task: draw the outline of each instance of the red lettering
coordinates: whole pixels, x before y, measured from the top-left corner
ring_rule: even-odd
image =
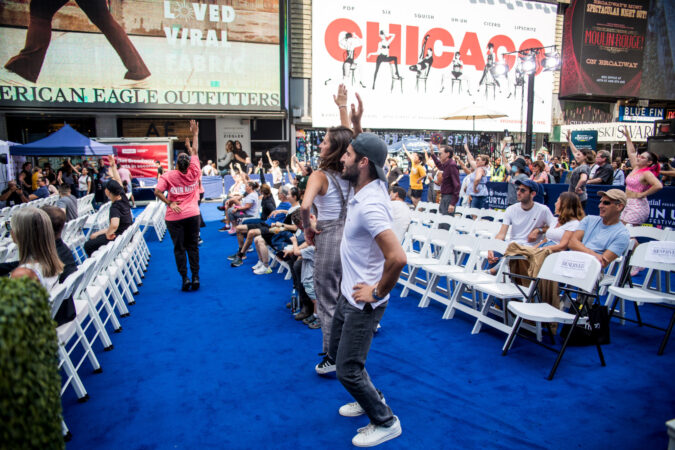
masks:
[[[349,32],[360,39],[362,39],[362,34],[361,30],[357,24],[351,20],[342,18],[343,19],[337,19],[330,23],[326,29],[324,40],[325,42],[325,46],[330,56],[338,61],[343,62],[345,58],[344,55],[344,51],[339,45],[340,32]],[[355,51],[355,58],[359,56],[362,48],[357,48]]]
[[[407,65],[415,65],[418,61],[419,32],[419,27],[410,26],[406,26],[406,56],[405,60]]]
[[[467,32],[464,37],[460,49],[461,58],[465,66],[469,65],[473,65],[478,71],[482,71],[484,69],[485,63],[478,39],[477,34],[472,32]]]
[[[494,51],[496,56],[495,60],[498,61],[500,53],[507,53],[515,51],[515,46],[512,40],[508,36],[504,35],[496,35],[488,42],[494,44]],[[510,69],[514,67],[515,63],[516,55],[505,55],[503,59]],[[504,48],[506,52],[500,52],[500,48]]]
[[[433,28],[427,33],[430,37],[427,43],[427,47],[433,49],[436,42],[439,41],[446,47],[454,47],[454,40],[451,34],[446,30],[442,28]],[[439,69],[442,69],[450,65],[454,57],[454,52],[449,52],[445,51],[439,55],[434,54],[434,59],[432,67]]]

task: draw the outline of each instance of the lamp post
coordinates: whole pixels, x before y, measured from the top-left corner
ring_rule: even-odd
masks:
[[[557,46],[547,46],[541,47],[530,48],[502,54],[502,56],[513,54],[518,54],[519,60],[516,66],[516,70],[517,76],[527,75],[527,105],[526,128],[525,154],[532,157],[533,123],[534,95],[535,74],[536,74],[538,65],[545,71],[554,71],[559,70],[561,61]],[[511,69],[504,62],[500,63],[505,66],[501,71],[506,72]],[[543,51],[544,57],[540,62],[537,57]]]

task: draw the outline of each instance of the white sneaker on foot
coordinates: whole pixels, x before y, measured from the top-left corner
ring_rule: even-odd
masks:
[[[378,426],[371,423],[365,427],[361,428],[357,435],[352,440],[353,445],[360,447],[370,447],[375,446],[387,441],[395,438],[401,435],[402,429],[398,417],[394,415],[395,422],[389,427]]]
[[[271,268],[270,268],[263,265],[261,267],[254,271],[254,274],[258,275],[267,274],[271,274],[272,272]]]
[[[357,417],[365,414],[365,411],[358,402],[353,402],[343,405],[339,410],[339,414],[345,417]],[[382,398],[382,402],[386,404],[385,398]],[[361,429],[357,430],[360,431]]]
[[[260,261],[258,261],[252,268],[253,272],[254,271],[258,269],[262,266],[263,266],[262,262]]]

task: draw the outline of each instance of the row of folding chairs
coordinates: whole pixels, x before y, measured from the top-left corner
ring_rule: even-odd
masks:
[[[542,341],[542,324],[551,322],[583,324],[586,319],[572,312],[565,312],[544,303],[534,306],[526,305],[535,295],[538,281],[532,278],[522,285],[515,283],[514,277],[527,278],[508,273],[509,258],[502,258],[495,268],[495,275],[485,272],[488,252],[505,254],[507,242],[443,230],[431,229],[424,247],[418,252],[407,251],[408,261],[408,273],[401,276],[398,283],[404,286],[400,297],[406,297],[411,290],[421,295],[420,307],[427,307],[432,299],[445,305],[444,319],[452,319],[457,310],[476,319],[471,333],[477,334],[485,324],[506,333],[509,337],[503,348],[504,355],[508,351],[519,328],[524,327],[535,333],[538,341]],[[549,256],[539,273],[538,280],[546,279],[563,283],[567,286],[561,290],[563,296],[584,294],[583,298],[600,298],[602,285],[612,293],[605,303],[613,310],[618,299],[639,302],[638,298],[647,298],[649,303],[675,305],[675,296],[668,291],[663,291],[660,285],[650,289],[648,280],[644,286],[626,286],[626,265],[630,258],[629,267],[645,267],[649,273],[665,272],[667,280],[675,265],[646,263],[642,254],[651,246],[671,248],[671,259],[675,253],[675,243],[664,240],[658,240],[638,246],[642,253],[629,257],[629,251],[620,257],[616,267],[611,267],[604,274],[598,263],[597,274],[595,268],[596,259],[591,256],[576,252],[564,252]],[[586,269],[576,274],[575,278],[562,277],[558,268],[560,258],[570,258],[584,262]],[[633,237],[641,236],[659,239],[669,236],[670,231],[648,231],[636,229],[630,231]],[[660,329],[666,332],[658,353],[662,353],[675,321],[675,311],[668,327]],[[548,379],[552,379],[567,344],[566,340]],[[535,325],[523,324],[523,319],[534,321]],[[602,351],[598,344],[598,353],[604,366]],[[414,234],[416,229],[412,225],[409,234]],[[644,295],[644,289],[649,289],[650,294]],[[620,318],[626,317],[621,309]],[[629,250],[637,243],[633,240]],[[568,298],[566,304],[574,306]],[[445,279],[445,288],[440,284]],[[638,312],[638,323],[642,323]]]
[[[485,208],[473,208],[465,206],[456,206],[453,215],[457,217],[468,217],[480,219],[487,219],[502,222],[504,211]],[[430,202],[419,202],[413,213],[414,216],[418,213],[424,213],[425,217],[437,215],[441,215],[439,209],[439,204]]]
[[[58,195],[52,195],[45,198],[32,200],[32,201],[0,209],[0,238],[8,237],[9,233],[7,223],[10,222],[12,214],[20,209],[28,207],[34,207],[39,208],[46,205],[54,205],[58,199]]]
[[[149,203],[148,204],[145,210],[147,213],[143,220],[143,226],[149,226],[153,228],[159,241],[162,241],[167,230],[166,226],[165,217],[166,209],[167,207],[165,203],[158,201],[154,201]]]
[[[77,199],[77,204],[78,216],[84,216],[95,213],[93,204],[94,194],[92,193]]]
[[[106,351],[114,348],[108,330],[118,332],[122,330],[120,319],[129,315],[128,305],[133,305],[149,262],[150,252],[144,237],[148,227],[141,227],[146,214],[145,210],[131,226],[120,236],[99,249],[79,266],[77,271],[71,275],[51,292],[52,314],[57,312],[62,302],[72,296],[76,311],[76,319],[58,327],[57,332],[59,343],[59,367],[63,369],[65,374],[61,395],[71,385],[80,401],[87,401],[88,394],[78,373],[86,359],[95,373],[101,372],[101,367],[92,346],[98,339]],[[75,349],[82,347],[82,356],[74,360],[75,356],[81,353]],[[63,423],[64,434],[68,434],[67,426]]]

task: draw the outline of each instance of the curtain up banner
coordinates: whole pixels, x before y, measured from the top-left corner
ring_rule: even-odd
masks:
[[[146,177],[151,178],[157,178],[157,170],[155,161],[159,161],[166,172],[168,169],[168,144],[131,144],[117,144],[113,145],[115,152],[117,161],[122,167],[129,168],[132,178],[141,178]]]
[[[465,107],[472,106],[505,114],[504,118],[475,121],[475,129],[485,131],[525,131],[527,89],[522,57],[503,53],[555,44],[556,5],[510,0],[496,2],[477,2],[473,0],[427,0],[423,2],[396,0],[359,2],[338,0],[314,0],[312,4],[312,118],[314,126],[325,127],[339,124],[338,111],[332,97],[340,83],[346,83],[350,94],[350,103],[355,101],[354,92],[358,92],[365,103],[366,113],[362,121],[365,127],[392,129],[427,129],[472,130],[473,120],[441,120]],[[534,132],[550,132],[553,73],[539,70],[535,78]],[[509,70],[502,75],[496,69],[501,62],[507,63]]]

